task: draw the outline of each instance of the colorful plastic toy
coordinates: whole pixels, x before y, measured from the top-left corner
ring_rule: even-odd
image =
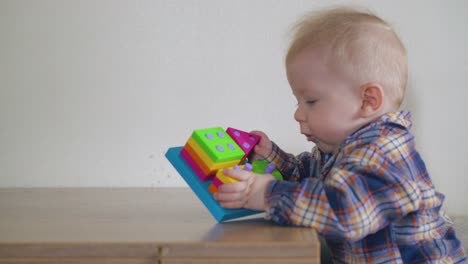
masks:
[[[183,157],[190,165],[197,172],[203,171],[203,175],[197,174],[203,182],[204,181],[210,179],[219,169],[233,166],[239,164],[239,161],[245,156],[245,152],[240,147],[223,129],[219,127],[200,129],[194,131],[184,147],[185,152]],[[189,159],[186,154],[190,157]]]
[[[203,203],[218,222],[220,222],[245,216],[261,213],[261,211],[257,211],[245,209],[228,209],[221,207],[217,201],[213,198],[212,194],[217,192],[219,185],[238,181],[223,174],[223,169],[228,168],[251,170],[256,173],[271,173],[278,179],[282,179],[281,174],[274,168],[273,164],[269,164],[264,161],[254,161],[252,164],[248,163],[242,164],[254,147],[259,141],[261,137],[233,128],[229,128],[225,131],[219,127],[213,128],[200,129],[193,131],[191,136],[183,147],[174,147],[169,149],[166,153],[167,158],[190,187],[192,190]]]
[[[247,156],[253,149],[256,144],[260,141],[260,137],[258,135],[252,134],[236,129],[229,127],[226,131],[242,149],[246,154],[242,159],[243,161]]]
[[[263,160],[256,160],[252,162],[253,169],[251,170],[255,173],[260,174],[271,174],[278,180],[283,180],[283,177],[280,172],[276,169],[274,164],[272,163],[268,163],[267,161]]]

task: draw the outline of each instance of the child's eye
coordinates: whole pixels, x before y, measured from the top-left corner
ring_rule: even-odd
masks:
[[[308,100],[307,99],[306,104],[311,105],[315,104],[317,100]]]

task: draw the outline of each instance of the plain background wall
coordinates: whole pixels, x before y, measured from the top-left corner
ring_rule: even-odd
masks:
[[[0,0],[0,187],[101,186],[115,187],[138,186],[187,186],[163,156],[168,147],[183,145],[193,129],[215,126],[234,127],[245,130],[261,129],[288,151],[298,153],[312,148],[299,133],[298,126],[292,118],[295,104],[284,74],[283,58],[288,41],[288,28],[305,12],[322,6],[350,1],[265,0],[135,1],[8,1]],[[390,22],[401,36],[409,52],[410,78],[406,106],[413,111],[418,148],[424,157],[435,184],[447,197],[448,211],[468,214],[467,197],[467,125],[466,106],[468,75],[468,1],[368,1],[351,2],[370,9]]]

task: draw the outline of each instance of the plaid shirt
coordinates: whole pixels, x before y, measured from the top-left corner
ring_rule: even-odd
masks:
[[[411,126],[410,113],[406,111],[387,114],[363,127],[347,138],[338,151],[331,154],[324,154],[315,146],[311,153],[305,152],[297,156],[285,153],[274,144],[272,153],[266,159],[275,163],[287,181],[275,181],[269,186],[265,197],[266,207],[266,217],[279,224],[312,227],[325,238],[336,263],[467,263],[463,247],[455,234],[452,221],[440,211],[444,199],[443,195],[435,190],[422,159],[415,149],[413,135],[408,131]]]

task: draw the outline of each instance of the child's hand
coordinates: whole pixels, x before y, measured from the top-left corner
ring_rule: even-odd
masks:
[[[218,187],[218,191],[214,196],[216,200],[220,203],[220,205],[226,208],[246,208],[256,210],[264,210],[265,205],[264,200],[265,193],[269,183],[276,179],[270,174],[266,174],[262,175],[243,170],[235,170],[227,169],[223,171],[225,175],[233,178],[239,180],[239,182],[224,184]]]
[[[250,133],[254,134],[261,137],[259,143],[255,146],[253,154],[248,159],[253,161],[259,159],[263,159],[270,155],[270,154],[272,150],[272,145],[273,145],[271,141],[265,133],[261,131],[251,131]]]

